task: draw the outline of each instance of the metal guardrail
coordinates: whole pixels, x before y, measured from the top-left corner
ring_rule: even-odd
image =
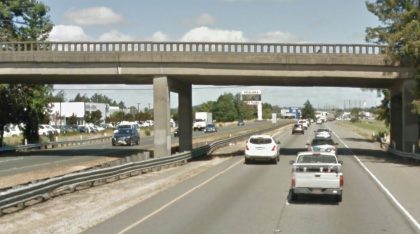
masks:
[[[247,133],[214,142],[210,144],[199,147],[190,152],[181,153],[171,156],[141,161],[137,162],[133,162],[111,167],[95,169],[67,174],[62,176],[50,178],[40,181],[36,181],[26,184],[16,186],[12,188],[4,189],[0,191],[0,216],[20,210],[27,207],[44,201],[57,196],[88,188],[94,186],[100,185],[143,173],[157,169],[174,165],[180,165],[185,163],[191,159],[209,154],[210,152],[231,142],[237,141],[248,137],[251,135],[274,130],[289,123],[283,123],[251,133]]]
[[[149,41],[117,42],[58,42],[46,41],[44,42],[0,42],[0,53],[5,52],[73,52],[94,53],[99,52],[103,53],[110,52],[169,52],[174,53],[178,52],[223,53],[265,53],[288,54],[352,54],[375,55],[386,54],[388,49],[386,46],[369,44],[297,44],[263,43],[231,43],[209,42],[153,42]]]
[[[395,155],[400,157],[409,158],[417,160],[420,160],[420,154],[415,153],[403,152],[395,149],[389,146],[388,147],[388,152],[389,152]]]
[[[19,145],[11,147],[5,148],[0,148],[0,154],[2,153],[11,152],[22,151],[34,149],[43,149],[56,148],[70,146],[86,144],[88,143],[101,142],[109,140],[113,137],[111,136],[107,136],[103,137],[100,137],[82,140],[64,141],[54,141],[46,143],[29,144],[25,145]]]

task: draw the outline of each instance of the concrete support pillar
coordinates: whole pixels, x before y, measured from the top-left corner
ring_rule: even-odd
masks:
[[[169,81],[166,76],[158,76],[153,78],[153,88],[154,102],[153,106],[154,114],[154,157],[160,157],[167,156],[171,155],[171,143],[170,120],[170,92]]]
[[[183,88],[178,91],[178,101],[179,135],[179,148],[181,152],[186,151],[192,151],[192,133],[193,135],[192,126],[193,121],[192,116],[192,93],[191,84],[182,84]]]
[[[414,98],[416,83],[413,79],[408,81],[404,81],[397,84],[391,89],[391,146],[395,145],[396,149],[405,152],[413,152],[413,144],[417,150],[418,149],[419,131],[419,119],[417,114],[411,113],[412,106],[411,104]]]

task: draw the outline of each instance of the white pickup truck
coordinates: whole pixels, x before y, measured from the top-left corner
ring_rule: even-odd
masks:
[[[292,177],[290,193],[291,201],[297,201],[299,193],[300,194],[329,195],[333,195],[337,202],[341,202],[342,198],[344,179],[342,171],[342,162],[337,160],[335,153],[325,152],[302,152],[297,155],[296,161],[289,161],[293,165],[292,172]]]

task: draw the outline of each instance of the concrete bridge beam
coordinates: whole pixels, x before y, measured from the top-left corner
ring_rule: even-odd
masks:
[[[178,90],[178,101],[179,135],[179,146],[180,152],[187,151],[192,151],[192,133],[193,135],[192,126],[193,121],[192,116],[192,85],[187,83],[182,82],[178,82],[178,86],[180,86],[183,88]]]
[[[168,77],[164,76],[157,76],[153,78],[153,90],[154,102],[153,106],[154,114],[154,158],[161,157],[171,155],[171,143],[170,120],[170,95],[169,82]]]
[[[411,104],[414,99],[416,84],[416,80],[407,80],[405,81],[399,82],[394,85],[391,90],[391,145],[395,145],[396,149],[405,152],[413,152],[413,146],[418,150],[419,138],[419,116],[411,111],[413,106]]]
[[[154,153],[155,157],[171,156],[171,142],[170,119],[170,90],[178,93],[179,131],[179,147],[181,152],[186,151],[192,151],[192,85],[188,83],[169,78],[165,76],[157,76],[153,78],[154,102],[154,129],[155,133],[154,138]]]

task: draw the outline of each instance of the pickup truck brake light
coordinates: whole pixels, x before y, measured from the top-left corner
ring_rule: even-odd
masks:
[[[275,151],[276,150],[276,146],[274,144],[271,150],[271,151]]]
[[[343,175],[340,175],[340,187],[342,188],[344,185],[344,179]]]
[[[292,176],[291,185],[292,189],[293,187],[294,189],[296,182],[295,176]]]

